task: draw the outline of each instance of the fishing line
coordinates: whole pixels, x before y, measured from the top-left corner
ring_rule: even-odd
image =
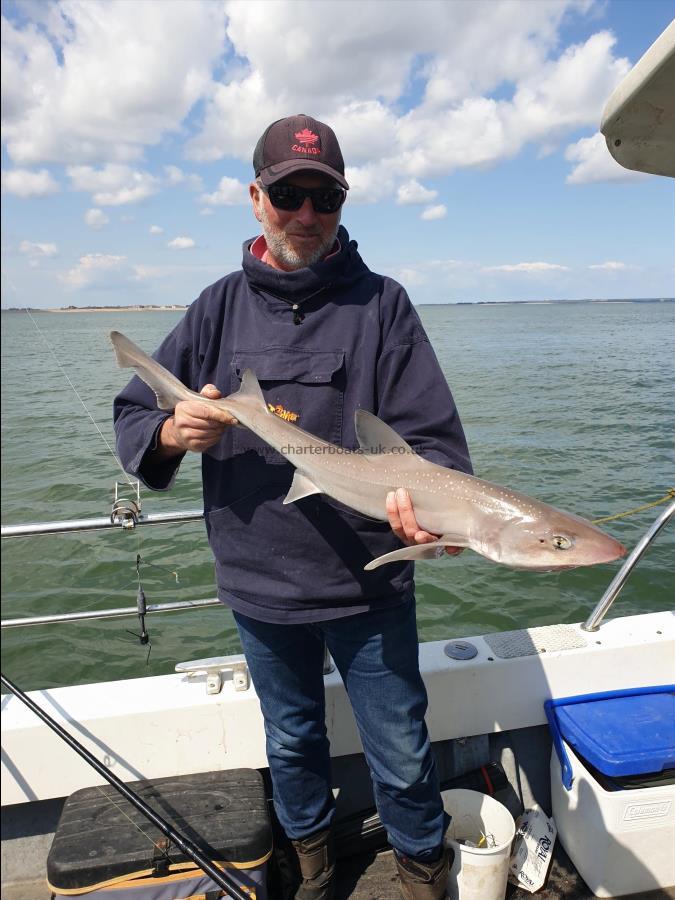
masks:
[[[139,579],[140,579],[139,563],[154,568],[164,572],[167,572],[175,578],[175,583],[179,585],[179,576],[178,571],[170,569],[169,567],[155,564],[140,556],[140,553],[137,557],[137,571]]]
[[[107,795],[101,785],[94,785],[98,790],[105,800],[112,804],[122,816],[124,816],[131,824],[153,847],[161,856],[165,857],[170,866],[174,863],[166,847],[163,847],[161,843],[154,841],[152,837],[142,829],[142,828],[124,809],[124,808],[115,801],[114,797]]]
[[[227,871],[223,871],[205,855],[197,844],[172,826],[135,792],[103,764],[40,706],[1,673],[0,680],[5,687],[30,709],[52,730],[63,740],[103,778],[107,781],[156,827],[211,879],[230,896],[236,900],[250,900],[250,894],[247,888],[240,886]]]
[[[152,567],[164,572],[169,572],[175,579],[177,584],[179,580],[178,572],[171,570],[167,567],[158,565],[150,562],[144,559],[139,552],[136,558],[136,578],[138,587],[137,594],[137,610],[140,626],[140,635],[128,629],[127,633],[131,634],[140,640],[141,645],[148,645],[148,652],[146,658],[146,666],[148,665],[152,646],[150,639],[149,633],[146,627],[145,620],[147,613],[147,605],[145,592],[143,586],[141,574],[141,564]]]
[[[675,498],[675,488],[669,488],[663,497],[655,501],[621,513],[592,520],[592,524],[599,524],[623,518],[648,509],[653,508]]]
[[[88,408],[85,402],[73,383],[57,356],[52,346],[40,328],[28,308],[26,311],[35,328],[49,351],[56,365],[61,372],[85,411],[123,475],[125,480],[132,487],[136,486],[134,482],[124,469],[117,455],[98,425]],[[146,667],[149,663],[149,659],[152,646],[149,640],[149,636],[145,627],[145,615],[146,611],[145,598],[140,581],[139,565],[141,545],[141,536],[137,529],[137,573],[139,584],[139,590],[137,600],[141,630],[140,634],[129,632],[139,639],[142,645],[148,644],[148,653],[146,659]],[[178,578],[177,573],[173,573],[177,582]]]
[[[133,486],[133,481],[125,471],[115,452],[93,417],[84,401],[77,390],[55,353],[52,347],[35,320],[28,308],[26,312],[33,323],[38,333],[47,347],[53,358],[55,363],[65,378],[67,382],[75,394],[99,434],[128,483]]]

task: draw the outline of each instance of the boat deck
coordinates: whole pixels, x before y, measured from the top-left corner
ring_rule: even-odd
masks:
[[[338,886],[334,900],[401,900],[392,851],[373,853],[340,860],[338,864]],[[561,845],[557,841],[552,865],[545,888],[536,893],[537,900],[590,900],[595,897],[578,874]],[[674,900],[675,890],[660,890],[631,895],[631,900]],[[509,884],[506,894],[506,900],[522,900],[536,896]]]
[[[399,888],[392,851],[383,851],[378,853],[373,852],[340,859],[338,863],[338,880],[335,900],[402,900]],[[591,900],[594,896],[580,877],[559,842],[557,841],[552,865],[546,886],[535,895],[542,900]],[[50,900],[51,895],[43,879],[27,882],[3,884],[3,900]],[[667,889],[631,895],[631,900],[675,900],[675,890]],[[525,900],[533,895],[509,885],[506,894],[506,900]],[[280,891],[270,893],[269,900],[291,900]]]

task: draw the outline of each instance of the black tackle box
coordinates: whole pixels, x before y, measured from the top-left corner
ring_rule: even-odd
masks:
[[[65,803],[47,862],[48,883],[55,897],[91,896],[97,900],[180,900],[203,898],[229,897],[174,845],[170,847],[164,835],[111,785],[77,790]],[[127,785],[180,834],[192,841],[209,860],[226,871],[254,900],[266,900],[266,868],[272,849],[272,835],[262,776],[253,768],[132,782]]]

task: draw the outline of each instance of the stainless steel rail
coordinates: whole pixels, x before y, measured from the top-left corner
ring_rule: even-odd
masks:
[[[105,619],[127,617],[137,617],[139,612],[137,606],[95,611],[90,611],[8,619],[2,620],[0,624],[3,629],[7,628],[54,624],[95,619]],[[221,605],[217,598],[158,604],[147,604],[144,614],[210,607]]]
[[[626,559],[620,570],[610,584],[605,593],[585,623],[580,627],[584,630],[592,632],[598,630],[601,623],[614,601],[616,599],[635,566],[660,531],[675,513],[675,501],[668,505],[642,537],[633,550]]]
[[[660,531],[675,513],[675,502],[671,502],[659,516],[631,552],[582,628],[587,631],[596,631],[637,563]],[[14,526],[2,526],[1,537],[22,537],[34,535],[90,531],[117,528],[129,528],[121,521],[114,521],[110,518],[87,519],[27,524]],[[113,609],[3,620],[0,624],[2,628],[29,626],[95,619],[115,618],[139,615],[137,606]],[[133,525],[153,525],[203,520],[203,510],[190,510],[182,512],[158,513],[138,516]],[[210,599],[163,604],[152,604],[147,606],[147,612],[164,612],[218,605],[219,601],[214,598]]]
[[[202,510],[187,510],[136,516],[131,526],[128,519],[98,518],[26,524],[14,526],[2,526],[1,537],[24,537],[38,535],[84,532],[117,528],[124,530],[132,530],[135,526],[169,524],[202,520],[204,515]],[[139,615],[139,606],[128,607],[1,620],[0,625],[2,629],[88,620],[128,617],[135,617]],[[145,608],[144,613],[168,612],[180,610],[216,606],[220,603],[216,598],[160,604],[148,604]]]
[[[120,521],[114,521],[109,517],[27,524],[12,526],[2,526],[0,537],[21,537],[45,534],[50,534],[91,531],[116,528],[128,531],[129,526]],[[178,511],[140,515],[134,525],[153,525],[203,520],[204,515],[202,510],[188,510],[182,512]]]

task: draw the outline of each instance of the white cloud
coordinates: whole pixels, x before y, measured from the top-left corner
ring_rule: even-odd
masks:
[[[263,128],[278,116],[296,109],[310,109],[336,129],[350,167],[347,177],[353,187],[352,202],[372,202],[417,178],[445,175],[458,168],[493,165],[518,153],[527,142],[535,142],[550,153],[568,131],[597,123],[606,97],[628,68],[628,61],[613,57],[614,36],[600,31],[583,43],[559,51],[559,27],[570,9],[585,13],[593,6],[590,0],[495,3],[485,0],[462,4],[431,0],[422,4],[400,3],[388,7],[386,35],[382,35],[381,3],[360,3],[358,21],[344,15],[343,6],[294,0],[289,18],[289,3],[228,2],[228,36],[238,57],[248,63],[229,70],[207,98],[203,130],[189,143],[189,155],[206,161],[234,155],[246,161]],[[413,77],[424,84],[423,100],[405,113],[400,101]],[[310,80],[299,60],[315,46],[325,46],[325,52],[314,55]],[[488,93],[505,86],[505,98],[493,99]],[[494,53],[494,34],[499,31],[499,53]],[[369,179],[371,169],[386,180]],[[238,114],[243,107],[253,113],[245,118]],[[281,46],[276,36],[283,31],[286,38]]]
[[[253,72],[241,81],[213,85],[208,103],[205,124],[200,133],[188,143],[188,157],[201,162],[216,160],[229,156],[250,160],[253,147],[265,128],[284,113],[279,111],[291,108],[287,99],[279,107],[266,93],[266,86],[260,73]],[[241,115],[241,110],[247,110],[247,115]]]
[[[400,205],[429,203],[438,196],[438,191],[427,188],[414,179],[412,179],[398,186],[396,203]]]
[[[191,108],[207,92],[212,68],[224,50],[225,15],[222,5],[208,0],[176,0],[170,3],[65,0],[58,4],[25,4],[27,13],[35,21],[20,25],[3,21],[3,129],[9,155],[15,162],[33,164],[39,162],[89,163],[99,161],[128,161],[141,156],[143,146],[157,144],[167,132],[176,132]]]
[[[387,160],[379,162],[374,162],[359,166],[345,166],[345,176],[350,188],[348,195],[350,204],[364,204],[375,203],[393,193],[396,187],[395,164]]]
[[[628,68],[628,61],[614,57],[614,36],[602,30],[578,45],[561,49],[560,26],[570,11],[583,15],[594,9],[593,0],[515,0],[511,2],[430,0],[390,4],[382,31],[382,3],[363,0],[357,15],[345,15],[345,4],[310,0],[231,0],[223,4],[207,0],[173,0],[172,4],[64,0],[57,4],[26,4],[28,23],[7,22],[3,47],[3,124],[7,151],[14,161],[25,164],[53,160],[88,169],[93,162],[126,170],[126,176],[91,189],[97,206],[136,203],[166,186],[183,185],[202,192],[200,178],[171,164],[158,176],[129,166],[169,134],[183,140],[193,123],[186,117],[199,101],[204,104],[200,130],[186,143],[187,155],[202,162],[232,156],[250,163],[251,150],[264,128],[274,119],[300,109],[310,110],[337,129],[349,168],[350,202],[371,202],[396,193],[397,202],[429,204],[436,199],[417,179],[446,175],[458,168],[490,166],[515,155],[529,142],[550,154],[571,130],[596,125],[606,97]],[[206,206],[243,204],[241,183],[232,178],[201,199]],[[583,181],[583,167],[576,168],[569,181]],[[409,109],[412,84],[419,100]],[[495,33],[499,34],[499,53],[494,53]]]
[[[163,234],[164,230],[162,227],[155,225],[151,225],[149,229],[149,233],[153,235],[158,235]]]
[[[29,264],[32,268],[36,268],[44,259],[53,257],[58,254],[58,247],[53,243],[44,243],[32,242],[24,240],[19,244],[19,252],[27,256]]]
[[[587,268],[595,270],[601,270],[610,272],[625,271],[639,268],[619,261],[607,261],[603,263],[590,265]]]
[[[394,277],[409,286],[423,285],[428,283],[453,282],[459,277],[465,278],[470,277],[479,269],[475,262],[446,258],[444,259],[429,259],[410,264],[404,265],[394,272]]]
[[[444,108],[428,103],[411,110],[399,120],[400,164],[405,170],[418,177],[449,174],[453,169],[491,165],[514,156],[529,142],[540,143],[548,153],[568,130],[598,123],[606,96],[629,68],[628,61],[614,59],[612,52],[614,37],[602,31],[582,44],[568,48],[557,59],[541,60],[537,68],[517,81],[512,99],[496,99],[485,96],[458,97]],[[513,73],[519,72],[514,62]]]
[[[569,267],[557,264],[553,264],[544,262],[524,262],[516,264],[509,264],[498,266],[483,267],[482,271],[489,272],[514,272],[537,273],[556,271],[569,271]]]
[[[195,174],[186,174],[178,167],[174,165],[165,165],[164,170],[166,179],[169,186],[175,186],[181,184],[185,184],[192,190],[197,191],[203,189],[203,183],[201,177]]]
[[[56,245],[52,243],[38,243],[26,241],[22,241],[19,247],[20,253],[35,255],[41,255],[49,257],[56,255],[58,251]]]
[[[630,65],[626,58],[614,58],[612,51],[617,39],[610,32],[602,31],[592,35],[583,43],[568,47],[557,59],[552,59],[518,83],[512,102],[504,106],[504,124],[519,143],[531,140],[544,143],[545,148],[566,130],[586,126],[596,126],[607,98],[615,86],[628,72]]]
[[[179,236],[168,242],[167,247],[179,250],[190,249],[195,247],[195,241],[191,238],[187,236]]]
[[[425,273],[419,269],[414,267],[404,267],[396,271],[395,276],[396,280],[400,282],[407,288],[423,285],[427,283],[428,279]]]
[[[339,136],[341,148],[345,157],[352,166],[390,157],[397,152],[397,117],[395,112],[387,107],[381,100],[367,100],[342,101],[330,115],[329,122]]]
[[[420,215],[420,219],[428,221],[438,220],[444,218],[447,214],[447,207],[442,204],[427,207]]]
[[[100,206],[117,206],[139,202],[157,193],[160,189],[160,180],[146,171],[132,169],[128,166],[119,164],[109,164],[100,169],[96,169],[90,166],[71,166],[66,169],[74,190],[91,192],[94,203]]]
[[[101,288],[110,288],[122,283],[133,280],[133,269],[129,266],[126,256],[99,254],[89,254],[80,258],[78,265],[61,275],[60,279],[65,286],[74,289]]]
[[[201,276],[214,277],[223,273],[223,269],[222,264],[214,265],[203,264],[191,265],[182,264],[164,265],[138,265],[134,266],[135,279],[139,282],[155,282],[167,279],[172,279],[189,272],[193,272]],[[237,268],[236,263],[232,268]]]
[[[598,182],[625,182],[642,180],[650,177],[649,175],[626,169],[614,160],[607,148],[604,136],[599,132],[591,137],[581,139],[574,144],[569,145],[565,152],[565,159],[577,164],[565,181],[569,184],[584,184]]]
[[[12,194],[21,198],[39,197],[48,195],[60,191],[59,186],[47,170],[32,171],[24,169],[14,169],[10,170],[3,170],[1,175],[2,185],[2,192]]]
[[[216,191],[210,194],[203,194],[200,198],[200,202],[204,203],[210,206],[224,205],[228,206],[243,205],[249,203],[249,197],[248,186],[234,178],[223,176],[220,181]]]
[[[101,209],[95,208],[90,208],[85,212],[84,219],[85,223],[94,230],[99,230],[109,223],[110,219]]]

